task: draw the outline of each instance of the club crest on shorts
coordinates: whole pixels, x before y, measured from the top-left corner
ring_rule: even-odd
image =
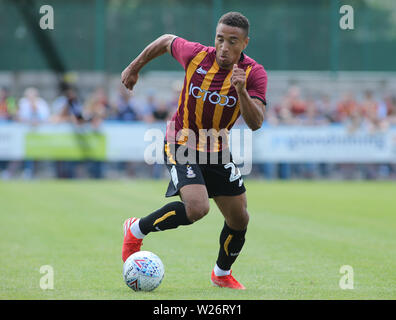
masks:
[[[187,165],[187,173],[186,177],[188,178],[192,178],[196,177],[196,175],[190,165]]]

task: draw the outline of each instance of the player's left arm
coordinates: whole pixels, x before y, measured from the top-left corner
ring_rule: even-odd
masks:
[[[233,73],[231,79],[231,83],[235,88],[237,92],[240,104],[240,110],[241,114],[249,128],[253,130],[253,131],[257,130],[261,127],[264,120],[265,108],[265,104],[261,100],[254,98],[250,97],[248,92],[246,88],[246,72],[242,69],[238,68],[236,63],[233,68]]]

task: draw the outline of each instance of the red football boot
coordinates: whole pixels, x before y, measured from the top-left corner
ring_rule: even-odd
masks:
[[[142,239],[137,238],[131,233],[130,228],[133,223],[138,220],[137,218],[133,217],[128,219],[124,222],[124,237],[122,249],[122,260],[125,262],[129,256],[136,252],[141,250],[140,249],[142,244]]]
[[[212,270],[211,279],[211,281],[214,286],[221,287],[231,288],[234,289],[245,290],[246,288],[235,279],[232,275],[232,270],[229,275],[223,276],[216,276],[214,272],[214,270]]]

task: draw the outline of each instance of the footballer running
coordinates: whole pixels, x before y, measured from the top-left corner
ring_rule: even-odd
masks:
[[[181,64],[185,71],[184,83],[178,102],[178,108],[167,126],[164,144],[164,158],[171,177],[165,197],[179,196],[182,201],[173,201],[142,218],[129,218],[124,223],[124,238],[122,250],[122,258],[124,262],[131,254],[141,250],[143,238],[151,232],[165,231],[183,225],[189,225],[204,217],[209,212],[209,198],[213,199],[224,217],[224,222],[219,239],[220,245],[217,259],[211,274],[211,283],[216,286],[237,289],[246,289],[232,275],[231,268],[243,247],[249,219],[247,208],[246,190],[240,172],[232,159],[228,143],[228,133],[240,115],[251,130],[256,130],[261,127],[264,119],[266,100],[267,74],[262,66],[243,52],[249,43],[249,20],[239,12],[230,12],[223,15],[219,20],[216,28],[215,47],[209,47],[195,42],[191,42],[175,35],[165,34],[148,45],[129,65],[122,73],[122,83],[131,91],[138,80],[138,74],[147,63],[163,54],[168,53]],[[180,154],[184,155],[192,150],[194,157],[186,163],[180,160]]]

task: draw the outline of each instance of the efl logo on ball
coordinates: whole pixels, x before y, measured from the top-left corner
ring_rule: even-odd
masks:
[[[135,291],[151,291],[157,288],[160,284],[164,276],[164,268],[163,264],[161,260],[158,256],[151,252],[147,251],[140,251],[131,255],[125,262],[123,268],[123,274],[124,280],[128,287],[129,287]]]

